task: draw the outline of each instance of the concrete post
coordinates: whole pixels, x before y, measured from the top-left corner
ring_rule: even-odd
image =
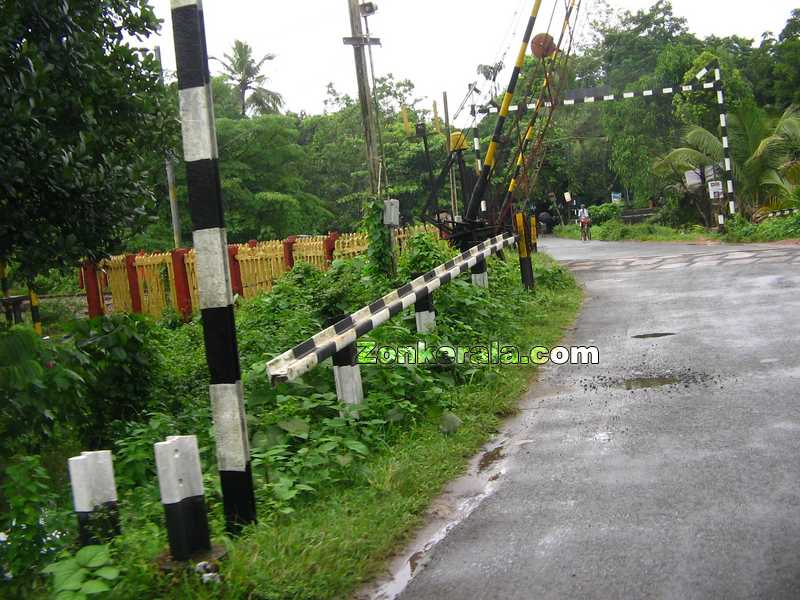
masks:
[[[199,455],[196,436],[169,436],[165,442],[159,442],[154,445],[161,500],[164,507],[171,555],[175,561],[184,561],[194,556],[211,550],[210,536]]]
[[[106,543],[120,533],[117,497],[111,451],[82,452],[80,456],[73,457],[68,460],[68,467],[72,490],[74,509],[77,517],[80,543],[82,546]]]

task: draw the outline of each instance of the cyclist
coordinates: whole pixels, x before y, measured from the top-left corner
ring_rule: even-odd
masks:
[[[582,204],[580,209],[578,213],[578,218],[580,223],[581,229],[581,241],[587,241],[591,239],[591,234],[590,230],[591,226],[591,221],[588,210],[585,204]]]

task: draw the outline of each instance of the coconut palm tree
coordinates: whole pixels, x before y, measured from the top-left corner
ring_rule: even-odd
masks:
[[[278,112],[284,103],[283,97],[278,93],[263,86],[269,78],[261,72],[265,64],[275,58],[275,54],[268,53],[258,60],[254,58],[253,50],[250,45],[239,40],[235,40],[232,53],[224,55],[224,60],[212,57],[223,66],[223,77],[238,90],[242,116],[246,117],[249,108],[258,113],[273,113]]]
[[[730,124],[731,148],[733,157],[735,179],[738,201],[752,212],[763,206],[774,208],[790,201],[796,193],[800,171],[800,108],[791,105],[778,120],[769,118],[762,109],[754,108],[731,115]],[[699,125],[688,128],[684,136],[685,146],[674,150],[653,162],[653,173],[674,180],[683,179],[683,172],[696,170],[705,189],[705,169],[710,166],[716,167],[722,162],[724,154],[721,139]],[[700,193],[705,195],[705,190],[701,188]]]

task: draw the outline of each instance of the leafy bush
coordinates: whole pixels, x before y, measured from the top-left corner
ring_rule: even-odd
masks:
[[[42,573],[53,575],[52,588],[57,600],[86,600],[88,596],[93,596],[112,591],[110,585],[119,578],[120,572],[112,563],[109,547],[105,545],[90,545],[82,548],[73,556],[67,556],[61,560],[46,567]]]
[[[727,222],[727,229],[724,239],[730,242],[764,242],[800,238],[800,213],[784,217],[778,217],[764,220],[758,224],[753,223],[738,214]]]
[[[153,326],[151,321],[139,316],[120,313],[83,321],[75,321],[71,328],[76,349],[81,353],[88,387],[86,394],[88,405],[84,411],[84,418],[77,424],[80,437],[89,449],[98,449],[110,444],[109,427],[114,421],[134,419],[143,414],[146,409],[152,407],[150,392],[152,373],[158,370],[157,356],[147,341],[147,337]]]
[[[620,219],[622,212],[622,204],[606,203],[605,204],[590,206],[589,211],[593,224],[599,225],[611,220],[616,220]]]
[[[4,331],[0,330],[0,399],[4,408],[0,414],[0,460],[16,452],[33,451],[45,440],[51,437],[59,424],[79,421],[87,413],[84,403],[87,393],[85,374],[89,361],[88,357],[69,343],[57,343],[39,338],[30,328],[19,326]]]
[[[0,562],[0,578],[10,579],[9,586],[13,589],[18,585],[24,585],[25,578],[34,574],[38,563],[63,544],[60,533],[65,527],[68,510],[59,511],[57,504],[58,495],[51,477],[43,467],[39,455],[15,457],[5,469],[0,484]]]

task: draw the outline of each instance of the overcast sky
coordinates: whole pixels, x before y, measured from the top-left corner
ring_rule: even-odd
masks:
[[[427,107],[446,90],[453,105],[461,102],[469,82],[477,80],[476,65],[498,60],[506,52],[506,63],[513,62],[532,3],[527,0],[378,0],[379,10],[370,20],[371,33],[382,40],[382,47],[374,49],[376,75],[393,73],[395,77],[412,79]],[[283,94],[289,111],[323,112],[326,86],[331,81],[340,92],[356,96],[355,74],[352,48],[342,45],[342,37],[349,35],[350,27],[346,0],[203,0],[210,56],[223,56],[238,38],[251,44],[259,56],[271,51],[278,57],[266,66],[271,88]],[[691,31],[700,36],[733,34],[758,39],[764,31],[780,32],[798,0],[762,0],[757,3],[741,0],[672,0],[675,13],[687,18]],[[169,0],[154,0],[157,14],[164,21],[160,38],[151,43],[161,45],[166,69],[174,70],[174,53]],[[544,0],[535,32],[546,31],[554,5],[558,6],[552,30],[563,16],[563,0]],[[609,0],[612,6],[633,10],[649,7],[655,0]],[[590,11],[585,11],[577,29],[585,35]],[[595,5],[591,0],[584,0],[584,6]],[[212,61],[212,72],[220,70]]]

